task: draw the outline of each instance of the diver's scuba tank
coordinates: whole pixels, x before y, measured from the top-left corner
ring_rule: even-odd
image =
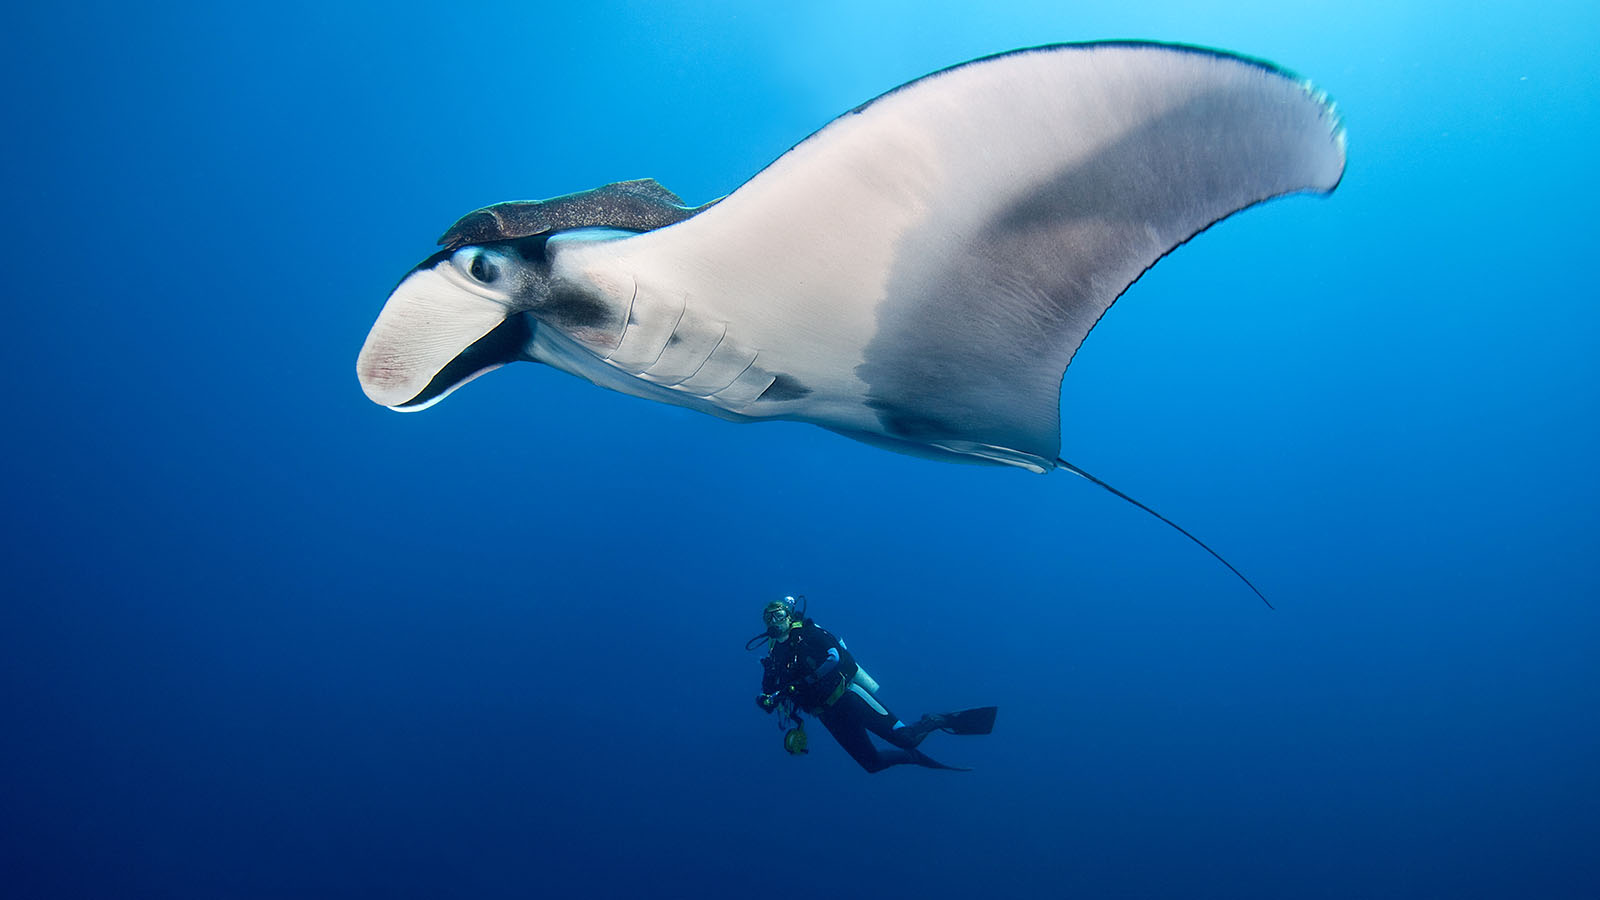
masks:
[[[856,667],[851,680],[854,684],[859,686],[869,694],[875,695],[879,689],[879,683],[869,675],[851,653],[851,658]],[[841,648],[848,650],[847,644],[841,637],[838,641]]]

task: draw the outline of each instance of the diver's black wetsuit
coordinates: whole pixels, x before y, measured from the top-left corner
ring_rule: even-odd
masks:
[[[763,658],[763,693],[790,697],[799,708],[819,719],[840,745],[870,774],[898,764],[915,764],[933,768],[950,768],[914,749],[926,733],[910,729],[862,688],[853,683],[858,667],[848,650],[830,633],[807,618],[791,628],[787,641],[771,640],[768,657]],[[869,730],[899,749],[880,750],[868,737]]]

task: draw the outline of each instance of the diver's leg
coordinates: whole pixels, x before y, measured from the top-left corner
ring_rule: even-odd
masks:
[[[860,700],[863,707],[862,714],[866,728],[895,747],[908,750],[915,748],[936,726],[924,727],[923,721],[913,725],[907,725],[884,706],[873,696],[857,686],[852,686],[841,699],[841,703],[853,694]]]
[[[940,763],[909,747],[897,749],[882,749],[873,744],[868,735],[869,730],[893,742],[894,726],[898,721],[879,704],[851,690],[847,690],[833,706],[818,716],[839,744],[870,774],[895,765],[912,764],[933,768],[954,768]]]
[[[833,707],[822,712],[818,717],[839,745],[868,773],[875,773],[895,763],[883,760],[883,755],[870,740],[864,718],[859,714],[865,708],[851,702],[851,695],[847,693]]]

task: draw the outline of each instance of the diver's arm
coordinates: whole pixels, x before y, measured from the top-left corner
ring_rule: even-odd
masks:
[[[840,650],[836,647],[830,647],[827,651],[826,657],[817,665],[814,671],[814,677],[820,680],[826,677],[836,670],[841,661]]]
[[[825,679],[830,679],[835,673],[847,679],[853,678],[854,672],[857,667],[853,657],[843,641],[819,626],[811,624],[808,630],[816,648],[826,648],[825,655],[818,655],[811,657],[816,661],[809,678],[814,682],[821,682]]]

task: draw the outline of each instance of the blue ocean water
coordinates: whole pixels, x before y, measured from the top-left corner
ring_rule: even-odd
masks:
[[[1600,895],[1600,720],[1596,310],[1593,262],[1600,15],[1591,3],[1054,4],[312,4],[38,4],[11,13],[4,106],[7,422],[0,493],[8,519],[0,608],[0,889],[13,897],[620,897],[624,896],[1591,897]],[[552,196],[626,178],[655,177],[693,203],[720,196],[838,113],[922,73],[1012,47],[1107,37],[1193,42],[1267,58],[1311,78],[1337,101],[1350,133],[1350,169],[1332,197],[1281,199],[1212,228],[1148,273],[1093,332],[1063,382],[1063,454],[1202,535],[1274,598],[1275,613],[1181,535],[1079,480],[897,457],[800,424],[743,426],[602,391],[556,371],[515,365],[414,416],[368,403],[353,378],[354,355],[388,291],[460,213],[498,200]],[[767,600],[794,591],[854,649],[898,713],[1000,704],[993,736],[930,738],[929,751],[976,771],[863,773],[816,728],[810,755],[791,759],[754,703],[758,656],[741,649]]]

